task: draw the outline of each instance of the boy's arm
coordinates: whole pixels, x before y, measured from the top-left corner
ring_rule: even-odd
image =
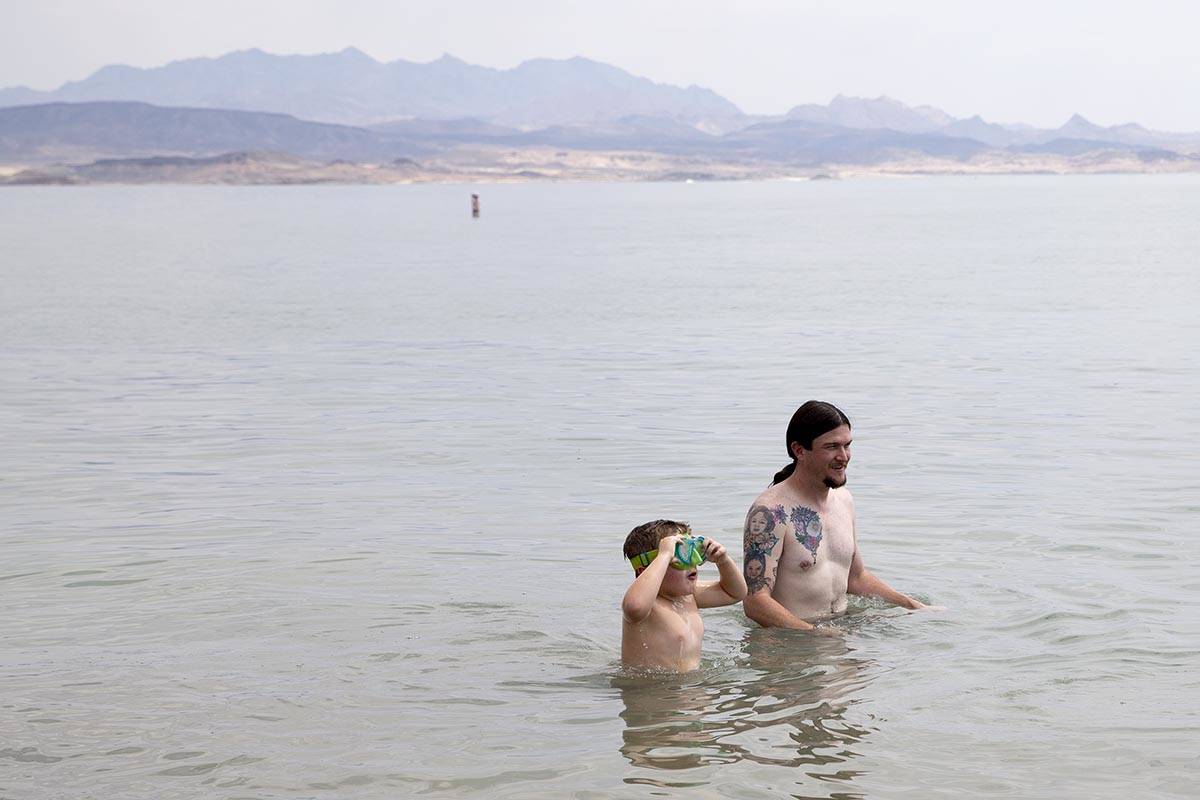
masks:
[[[651,612],[664,577],[672,559],[678,535],[661,539],[658,548],[658,554],[648,567],[639,574],[626,592],[622,602],[622,612],[625,619],[632,623],[642,622]]]
[[[718,581],[706,582],[698,586],[695,591],[695,597],[698,607],[707,608],[733,604],[745,597],[747,590],[746,583],[737,564],[729,555],[725,548],[717,541],[708,538],[705,543],[705,553],[707,560],[717,565],[720,577]]]

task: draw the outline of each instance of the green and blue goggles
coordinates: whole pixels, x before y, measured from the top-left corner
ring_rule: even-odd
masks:
[[[704,547],[705,537],[701,536],[683,538],[676,544],[673,558],[670,564],[672,568],[679,570],[689,570],[697,567],[705,561]],[[635,570],[648,567],[658,554],[658,549],[632,556],[630,561]]]

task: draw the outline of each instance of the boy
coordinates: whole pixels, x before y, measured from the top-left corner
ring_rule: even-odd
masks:
[[[658,520],[634,528],[625,540],[624,553],[634,565],[635,579],[623,598],[622,661],[625,666],[655,668],[683,672],[698,669],[704,625],[697,609],[735,604],[745,597],[748,588],[740,569],[719,542],[707,538],[700,544],[705,560],[715,563],[721,575],[718,581],[697,583],[697,568],[693,565],[677,563],[674,557],[677,543],[691,541],[691,529],[686,523]]]

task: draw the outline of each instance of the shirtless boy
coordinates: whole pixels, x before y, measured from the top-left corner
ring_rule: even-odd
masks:
[[[687,523],[658,520],[634,528],[625,540],[623,552],[633,562],[636,576],[622,602],[622,661],[625,666],[657,668],[682,672],[698,669],[704,626],[698,609],[734,604],[746,596],[746,584],[736,564],[719,542],[706,537],[702,546],[705,560],[717,564],[720,580],[697,583],[697,566],[678,564],[674,559],[676,544],[692,535]]]
[[[830,403],[810,401],[798,408],[787,428],[787,448],[793,461],[775,476],[774,483],[757,497],[748,513],[744,531],[744,570],[748,591],[743,603],[746,616],[765,627],[813,629],[812,621],[845,611],[847,594],[874,596],[907,609],[925,608],[924,604],[890,587],[866,568],[857,545],[853,497],[845,486],[852,438],[850,420]]]

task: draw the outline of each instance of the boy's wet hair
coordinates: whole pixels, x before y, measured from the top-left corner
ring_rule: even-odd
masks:
[[[625,558],[629,559],[637,555],[657,549],[659,541],[664,538],[672,535],[691,536],[691,529],[689,523],[660,519],[635,527],[628,535],[624,543],[623,550]]]

